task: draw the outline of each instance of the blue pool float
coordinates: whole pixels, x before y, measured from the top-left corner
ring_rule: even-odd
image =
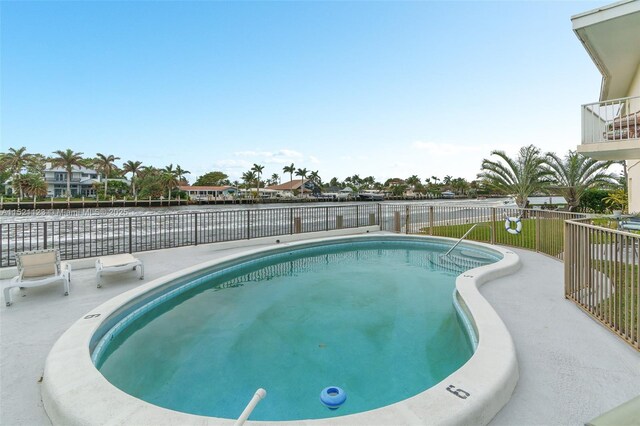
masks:
[[[346,400],[346,392],[339,387],[334,386],[330,386],[322,390],[320,397],[321,402],[327,407],[331,409],[336,409],[340,407]]]

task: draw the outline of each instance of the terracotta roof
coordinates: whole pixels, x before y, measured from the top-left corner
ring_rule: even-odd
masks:
[[[234,188],[230,186],[179,186],[179,189],[183,191],[223,191],[232,188]]]

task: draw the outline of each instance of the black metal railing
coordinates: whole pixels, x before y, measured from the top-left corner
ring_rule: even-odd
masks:
[[[0,267],[15,266],[15,253],[48,248],[60,249],[62,259],[66,260],[211,243],[350,228],[380,225],[380,205],[376,204],[351,205],[240,210],[222,210],[218,211],[153,215],[105,217],[27,222],[0,223]]]

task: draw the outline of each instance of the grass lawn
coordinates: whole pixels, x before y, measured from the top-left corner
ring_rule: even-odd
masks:
[[[634,341],[638,341],[639,336],[636,334],[639,318],[640,289],[639,280],[639,267],[622,262],[601,260],[593,263],[593,267],[597,270],[603,272],[610,279],[613,286],[613,294],[609,297],[605,299],[596,306],[596,311],[603,320],[614,327],[622,334],[626,335]]]
[[[520,234],[512,234],[506,231],[504,221],[488,222],[481,222],[466,238],[474,241],[491,242],[491,225],[495,230],[495,242],[498,244],[524,248],[539,251],[556,257],[564,251],[564,221],[560,219],[541,219],[522,219],[522,230]],[[471,224],[442,225],[433,227],[431,234],[437,236],[459,238],[472,227],[472,223]],[[429,226],[421,229],[421,234],[430,234]]]

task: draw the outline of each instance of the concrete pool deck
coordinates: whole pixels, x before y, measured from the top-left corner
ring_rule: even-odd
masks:
[[[640,353],[635,351],[594,321],[563,297],[562,264],[548,257],[521,250],[513,250],[522,258],[522,269],[511,276],[494,280],[484,285],[481,290],[508,327],[515,343],[520,365],[520,379],[511,400],[490,424],[581,424],[637,395],[640,390]],[[84,314],[108,299],[140,285],[135,273],[106,276],[101,290],[95,288],[95,271],[91,269],[78,269],[73,272],[71,295],[63,298],[61,286],[50,286],[30,289],[22,293],[14,292],[14,306],[0,309],[0,424],[46,425],[50,423],[41,403],[39,380],[42,374],[46,357],[58,337]],[[203,245],[136,254],[145,264],[145,283],[179,269],[246,250],[220,245]],[[256,247],[256,241],[249,241],[245,247]]]

